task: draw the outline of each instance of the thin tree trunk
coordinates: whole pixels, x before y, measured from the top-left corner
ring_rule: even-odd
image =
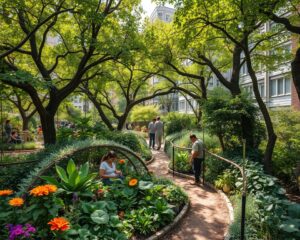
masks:
[[[300,102],[300,49],[299,47],[296,53],[295,57],[291,64],[291,65],[293,80],[297,93]]]
[[[248,47],[248,44],[246,44],[245,51],[245,56],[247,64],[248,70],[248,72],[252,80],[254,94],[262,114],[263,115],[267,130],[268,136],[268,141],[267,146],[265,150],[263,162],[265,170],[268,174],[272,172],[272,157],[277,137],[274,131],[273,124],[267,108],[260,95],[258,85],[258,81],[254,70],[252,66],[251,58]]]
[[[222,150],[223,153],[225,150],[225,146],[223,138],[224,137],[219,134],[218,136],[219,140]]]

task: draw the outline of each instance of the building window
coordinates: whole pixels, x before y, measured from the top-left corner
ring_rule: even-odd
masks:
[[[166,21],[169,22],[170,20],[170,15],[166,14]]]
[[[291,92],[291,79],[287,78],[285,80],[285,92],[286,94],[290,94]]]
[[[162,16],[163,16],[162,12],[158,12],[157,15],[158,13],[158,18],[162,20]]]
[[[265,96],[265,88],[264,83],[259,83],[258,86],[260,95],[263,99]]]
[[[245,89],[248,94],[249,92],[249,95],[253,97],[254,95],[253,89],[252,85],[247,85],[249,86],[245,86]]]
[[[192,111],[192,108],[190,104],[191,102],[191,104],[193,104],[193,100],[191,100],[190,99],[190,103],[188,102],[187,103],[187,111]]]
[[[241,68],[241,71],[242,75],[247,75],[248,73],[248,71],[246,63],[244,63]]]
[[[270,84],[270,96],[273,97],[279,96],[288,95],[291,93],[291,80],[287,77],[280,77],[282,78],[271,79]]]
[[[185,110],[185,100],[181,100],[180,102],[179,100],[179,111],[181,111]]]

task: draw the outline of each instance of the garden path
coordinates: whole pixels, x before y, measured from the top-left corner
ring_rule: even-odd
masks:
[[[155,156],[155,161],[148,166],[149,170],[154,172],[155,175],[168,178],[172,180],[178,185],[184,188],[188,194],[190,199],[191,205],[190,209],[187,215],[176,228],[171,231],[173,232],[163,238],[165,239],[172,240],[219,240],[224,239],[224,235],[229,223],[229,214],[225,202],[219,194],[206,186],[197,186],[191,185],[189,180],[178,177],[173,178],[171,174],[168,174],[168,167],[169,157],[162,151],[153,151],[153,155]]]

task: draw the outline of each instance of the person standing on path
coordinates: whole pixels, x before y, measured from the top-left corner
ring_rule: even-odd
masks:
[[[164,127],[163,122],[160,121],[160,117],[158,117],[156,118],[155,127],[155,133],[157,144],[157,150],[160,150],[162,142],[163,132]]]
[[[11,123],[10,125],[10,121],[8,118],[5,123],[5,124],[4,128],[7,141],[8,143],[11,139],[12,129]]]
[[[153,150],[155,146],[155,123],[156,119],[154,117],[152,121],[153,122],[150,122],[148,126],[149,134],[149,145],[150,149],[152,147]]]
[[[192,164],[195,176],[195,182],[191,184],[196,185],[200,185],[200,179],[201,169],[202,163],[204,159],[204,149],[203,142],[197,138],[195,134],[191,134],[190,137],[191,142],[193,143],[192,147],[192,151],[190,159]]]

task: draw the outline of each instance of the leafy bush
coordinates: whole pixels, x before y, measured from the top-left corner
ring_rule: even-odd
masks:
[[[189,160],[189,153],[185,151],[180,151],[176,153],[174,161],[174,165],[175,169],[174,170],[179,172],[186,173],[192,173],[192,166]],[[169,165],[171,169],[173,168],[173,164],[171,160]]]
[[[210,92],[209,98],[204,105],[205,126],[211,134],[218,136],[223,150],[233,148],[240,146],[243,138],[245,138],[249,147],[253,148],[257,148],[265,135],[263,127],[259,120],[259,112],[257,107],[249,96],[242,94],[234,98],[232,98],[230,94],[222,88],[217,88]]]
[[[277,136],[277,139],[273,155],[273,173],[288,184],[293,185],[296,190],[300,183],[297,184],[297,179],[300,174],[300,121],[299,123],[300,116],[300,112],[297,112],[292,110],[273,111],[272,118]]]
[[[152,106],[152,105],[150,106],[138,106],[134,107],[130,114],[130,116],[129,118],[131,122],[140,122],[144,123],[144,124],[149,122],[159,114],[159,108],[156,106]]]
[[[171,112],[164,118],[165,126],[165,135],[169,135],[174,133],[179,132],[183,130],[194,129],[196,126],[193,116],[185,114],[175,113],[176,112]]]
[[[27,142],[18,144],[4,143],[6,144],[1,143],[0,145],[0,149],[5,150],[32,150],[37,148],[37,146],[35,142]]]

